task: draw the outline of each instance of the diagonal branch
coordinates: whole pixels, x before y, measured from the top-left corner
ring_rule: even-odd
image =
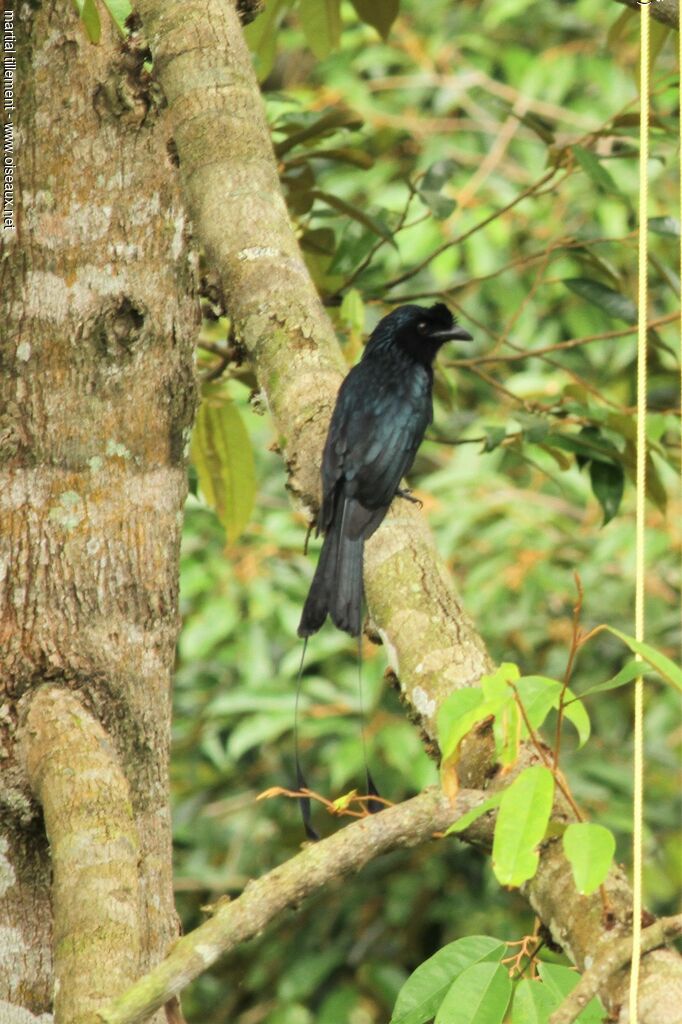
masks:
[[[224,954],[260,932],[287,908],[295,908],[306,898],[337,878],[358,871],[377,856],[398,848],[409,848],[424,842],[482,801],[483,793],[461,790],[454,807],[440,790],[431,789],[410,800],[353,823],[316,844],[309,844],[296,856],[248,885],[236,900],[220,904],[210,919],[176,943],[167,958],[123,995],[97,1014],[98,1019],[106,1024],[139,1024],[173,997]]]

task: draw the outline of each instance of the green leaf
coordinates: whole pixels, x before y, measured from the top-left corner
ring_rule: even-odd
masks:
[[[644,661],[651,665],[662,678],[682,692],[682,670],[670,658],[646,644],[610,626],[604,626],[608,631],[622,640],[635,653],[640,655]]]
[[[495,714],[493,725],[493,733],[495,741],[495,758],[504,769],[510,766],[517,760],[521,734],[520,725],[520,711],[510,692],[510,697]]]
[[[570,824],[564,833],[563,840],[564,852],[571,865],[576,888],[581,895],[589,895],[597,890],[607,876],[615,850],[615,840],[612,833],[606,827],[596,824],[582,822]]]
[[[483,692],[478,688],[466,687],[452,693],[442,704],[437,715],[437,728],[438,740],[442,755],[443,761],[448,760],[456,750],[461,740],[470,730],[476,722],[487,716],[480,710],[484,702]]]
[[[457,165],[455,161],[450,159],[442,159],[435,162],[428,168],[420,182],[419,188],[428,192],[435,191],[439,191],[450,180],[456,169]]]
[[[485,814],[489,811],[498,807],[502,798],[503,790],[501,792],[483,802],[465,814],[455,822],[447,829],[445,834],[457,834],[463,831],[476,820]]]
[[[279,25],[290,4],[289,0],[269,0],[263,10],[256,19],[244,28],[244,34],[250,49],[257,57],[258,75],[260,82],[269,75],[275,61]]]
[[[543,417],[521,411],[515,411],[513,417],[519,424],[522,427],[524,439],[532,443],[541,443],[546,437],[549,430],[549,423],[547,419]]]
[[[564,716],[573,724],[578,734],[580,748],[588,741],[591,731],[591,724],[589,716],[585,707],[581,700],[576,698],[571,690],[567,689],[565,695]]]
[[[592,460],[590,464],[590,479],[593,492],[600,504],[604,514],[603,527],[617,514],[623,495],[625,478],[622,466],[610,464],[602,461]]]
[[[675,237],[680,237],[681,233],[681,228],[680,221],[671,216],[649,218],[648,223],[649,230],[656,234]]]
[[[254,504],[256,489],[255,468],[250,440],[237,407],[230,401],[207,396],[200,406],[192,438],[191,455],[198,474],[199,485],[207,504],[215,510],[231,544],[235,541],[249,520]]]
[[[299,0],[299,6],[301,22],[306,41],[313,53],[318,59],[323,59],[339,46],[341,29],[340,0]]]
[[[456,201],[441,194],[442,187],[450,180],[457,166],[453,160],[444,159],[435,162],[426,172],[418,187],[418,193],[420,198],[429,208],[437,219],[445,219],[456,207]]]
[[[493,870],[501,885],[518,886],[535,875],[539,858],[536,848],[545,835],[552,807],[554,790],[554,780],[550,771],[541,764],[524,770],[504,792],[499,808],[493,842]]]
[[[329,193],[318,190],[314,190],[313,196],[335,209],[357,221],[395,247],[396,245],[392,232],[389,227],[377,218],[372,216],[365,211]]]
[[[485,436],[485,441],[482,449],[483,453],[492,451],[502,443],[506,437],[506,428],[493,426],[484,428]]]
[[[280,714],[273,713],[248,715],[230,730],[227,745],[227,752],[234,760],[238,760],[243,754],[255,747],[260,747],[273,741],[291,729],[292,725],[291,711]]]
[[[306,251],[318,254],[330,256],[334,254],[336,250],[336,238],[334,232],[328,228],[320,228],[313,230],[304,232],[300,239],[301,247]]]
[[[468,968],[454,981],[441,1004],[435,1019],[435,1024],[502,1024],[511,995],[512,985],[507,969],[501,964],[487,963],[477,963]]]
[[[557,1000],[542,982],[522,978],[515,987],[511,1013],[511,1024],[547,1024],[549,1016],[559,1004]]]
[[[125,23],[132,10],[130,0],[103,0],[104,4],[117,27],[122,35],[126,34]]]
[[[335,147],[326,149],[310,150],[301,156],[292,159],[289,164],[293,164],[298,160],[306,160],[321,159],[348,164],[365,169],[371,168],[376,163],[372,154],[355,147]]]
[[[359,334],[364,330],[365,316],[365,305],[361,294],[356,288],[351,288],[344,296],[340,308],[340,314],[345,323],[349,325],[352,330]]]
[[[538,967],[539,973],[543,983],[555,1001],[555,1007],[559,1006],[564,999],[576,986],[580,979],[580,975],[575,971],[564,966],[540,962]],[[604,1009],[599,999],[595,997],[580,1014],[576,1019],[575,1024],[602,1024],[605,1014]]]
[[[436,219],[443,220],[447,218],[458,205],[454,199],[444,196],[440,192],[430,191],[423,189],[419,189],[418,192],[420,198],[431,211]]]
[[[550,710],[558,707],[562,684],[557,680],[542,676],[525,676],[520,678],[516,684],[517,692],[523,706],[530,725],[535,729],[539,729],[544,722]]]
[[[361,20],[376,29],[385,41],[388,36],[392,25],[399,12],[400,0],[352,0],[352,4]]]
[[[99,12],[96,4],[96,0],[84,0],[80,9],[80,16],[90,40],[93,44],[98,44],[101,37],[101,24]]]
[[[590,151],[578,145],[572,147],[575,156],[582,169],[586,172],[598,189],[609,192],[618,192],[619,189],[611,175],[602,165],[596,155]]]
[[[512,693],[509,686],[509,682],[514,682],[520,678],[520,670],[516,664],[503,662],[494,672],[481,677],[479,684],[484,693],[485,697],[490,700],[499,699],[507,699]]]
[[[274,147],[276,155],[281,158],[294,147],[302,144],[314,138],[326,137],[341,129],[357,129],[363,124],[362,118],[354,111],[342,106],[335,108],[327,108],[320,113],[316,113],[312,118],[297,115],[295,120],[283,123],[282,130],[288,131],[287,138],[278,142]]]
[[[597,281],[586,278],[570,278],[562,280],[564,284],[576,294],[590,302],[601,309],[610,316],[624,321],[633,325],[637,319],[636,305],[629,299],[621,294]]]
[[[506,945],[493,937],[475,935],[459,939],[445,946],[416,968],[401,988],[389,1024],[419,1024],[432,1019],[450,986],[462,972],[473,965],[483,962],[500,961],[506,949]]]
[[[627,663],[614,677],[602,683],[592,686],[581,692],[580,697],[583,698],[594,693],[603,692],[621,687],[628,684],[638,677],[642,676],[645,670],[641,661],[633,661]]]

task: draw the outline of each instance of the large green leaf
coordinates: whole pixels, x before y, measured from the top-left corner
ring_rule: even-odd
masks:
[[[607,876],[615,850],[615,840],[610,830],[598,824],[580,822],[569,825],[563,835],[564,852],[571,865],[576,888],[581,895],[589,895],[598,889]]]
[[[578,733],[579,745],[583,746],[589,737],[591,729],[589,716],[583,704],[568,687],[564,689],[563,684],[557,680],[542,676],[523,676],[515,685],[529,723],[533,729],[540,728],[551,709],[559,710],[562,689],[564,692],[564,715],[573,725]]]
[[[550,771],[541,764],[524,770],[505,791],[501,800],[495,828],[492,856],[494,874],[502,885],[519,886],[535,874],[539,858],[537,847],[545,835],[552,808],[554,789],[554,780]]]
[[[512,985],[507,969],[501,964],[489,963],[479,963],[467,968],[453,983],[442,1002],[435,1019],[435,1024],[502,1024],[511,995]]]
[[[468,968],[481,962],[500,962],[507,946],[497,939],[486,936],[472,935],[448,944],[416,968],[401,988],[389,1024],[419,1024],[432,1019],[449,988],[459,975]]]
[[[121,34],[125,35],[125,23],[132,10],[130,0],[103,0],[105,5]]]
[[[299,0],[300,17],[306,41],[315,56],[321,59],[327,56],[339,45],[341,30],[340,0]]]
[[[556,1008],[575,987],[581,978],[578,972],[562,965],[558,965],[541,962],[538,967],[541,980],[554,999]],[[595,997],[576,1018],[575,1024],[602,1024],[605,1016],[605,1011],[599,999]]]
[[[208,505],[214,509],[227,534],[228,541],[233,544],[248,522],[254,505],[256,489],[255,468],[250,440],[237,407],[229,400],[207,397],[200,406],[192,438],[191,454],[198,476],[200,489]]]
[[[244,35],[251,50],[257,57],[258,76],[261,81],[268,76],[274,65],[279,24],[290,4],[290,0],[269,0],[257,18],[244,28]]]
[[[486,711],[481,710],[484,700],[483,693],[479,688],[465,687],[450,694],[442,704],[438,712],[437,719],[438,740],[443,760],[447,760],[456,750],[463,737],[468,733],[475,723],[486,717]]]
[[[101,36],[101,22],[96,0],[74,0],[74,4],[79,14],[91,42],[95,44],[99,43]]]
[[[387,38],[391,27],[399,12],[400,0],[351,0],[352,4],[361,20],[375,28],[379,32],[383,39]]]
[[[511,1014],[511,1024],[547,1024],[550,1013],[558,1006],[558,1001],[542,982],[523,978],[515,985]]]

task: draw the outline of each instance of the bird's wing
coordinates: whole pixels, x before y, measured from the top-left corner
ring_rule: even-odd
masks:
[[[347,536],[369,536],[384,516],[374,514],[388,508],[404,475],[410,466],[432,416],[431,381],[426,372],[406,375],[381,368],[366,360],[353,369],[343,383],[331,422],[324,454],[322,471],[324,496],[322,526],[326,529],[333,516],[333,507],[340,494],[352,501],[346,517]]]

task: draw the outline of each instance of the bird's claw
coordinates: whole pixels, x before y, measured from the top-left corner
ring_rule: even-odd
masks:
[[[396,496],[400,497],[414,504],[418,505],[420,509],[423,507],[423,503],[420,499],[413,496],[411,490],[407,489],[399,488],[396,492]]]

